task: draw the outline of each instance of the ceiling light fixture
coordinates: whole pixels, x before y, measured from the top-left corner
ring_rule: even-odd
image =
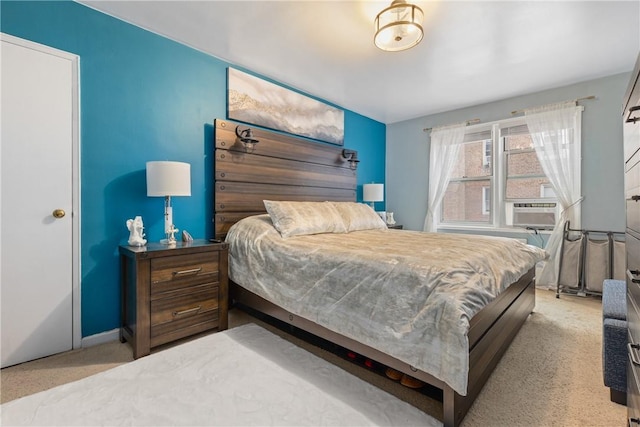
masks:
[[[377,47],[385,51],[400,51],[405,50],[417,45],[423,39],[423,32],[422,23],[424,16],[422,9],[415,5],[407,3],[405,0],[393,0],[390,6],[381,11],[375,18],[375,31],[374,42]]]

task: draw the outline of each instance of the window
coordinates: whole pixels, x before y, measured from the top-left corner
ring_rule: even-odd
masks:
[[[491,160],[492,142],[490,130],[485,132],[468,133],[459,151],[458,158],[442,202],[441,222],[452,223],[476,223],[487,224],[491,222],[491,191],[493,170]],[[489,156],[487,162],[487,152]]]
[[[532,201],[543,198],[540,188],[544,187],[553,188],[549,180],[546,176],[539,161],[526,125],[519,125],[500,129],[501,141],[504,148],[506,171],[506,190],[505,199],[510,200],[515,200],[526,199]],[[555,195],[551,197],[555,200]]]
[[[512,227],[513,221],[513,204],[532,203],[543,203],[551,205],[557,202],[553,186],[544,172],[535,149],[524,118],[514,118],[486,124],[469,126],[443,199],[440,212],[439,228],[457,227],[502,228]],[[563,150],[562,156],[569,155],[570,150]]]

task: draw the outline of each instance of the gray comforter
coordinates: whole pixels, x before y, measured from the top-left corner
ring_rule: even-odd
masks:
[[[230,244],[229,261],[229,278],[252,292],[296,314],[336,332],[384,352],[440,379],[462,395],[466,395],[469,364],[467,335],[470,319],[502,291],[545,257],[545,251],[512,239],[484,236],[389,230],[367,230],[341,234],[323,234],[300,236],[283,239],[273,226],[268,214],[242,219],[230,229],[226,240]]]

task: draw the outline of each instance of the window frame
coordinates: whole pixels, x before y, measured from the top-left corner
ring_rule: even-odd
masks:
[[[470,126],[465,129],[465,136],[461,145],[461,151],[465,144],[482,143],[481,149],[483,160],[482,166],[492,168],[492,174],[487,175],[454,177],[450,178],[449,183],[457,182],[462,183],[488,181],[490,189],[494,186],[495,174],[495,153],[495,144],[493,140],[492,126],[485,124]],[[438,213],[438,229],[444,224],[455,227],[466,227],[471,226],[483,228],[494,223],[495,219],[493,213],[495,212],[492,193],[490,192],[492,199],[490,203],[489,217],[488,221],[443,221],[444,198]],[[491,152],[489,164],[485,166],[484,159],[486,156],[486,148],[485,141],[490,140]],[[483,203],[481,212],[485,215]],[[484,190],[482,195],[484,197]]]
[[[489,186],[483,186],[482,189],[482,214],[485,215],[490,215],[492,211],[491,206],[491,187]]]
[[[539,202],[556,201],[557,199],[544,198],[528,199],[506,199],[507,157],[504,138],[500,134],[501,129],[527,124],[523,116],[481,124],[471,125],[466,128],[465,138],[471,134],[476,134],[490,129],[492,145],[492,163],[493,173],[489,177],[490,187],[489,191],[491,199],[490,203],[491,209],[489,222],[450,221],[443,221],[442,208],[442,203],[438,217],[437,230],[491,230],[512,233],[523,233],[525,229],[508,225],[507,213],[510,212],[509,203],[512,207],[514,203],[532,201]],[[574,173],[575,177],[576,194],[582,194],[581,187],[582,140],[581,135],[583,106],[577,106],[576,141],[577,145],[575,167]],[[576,207],[576,221],[572,223],[572,227],[581,227],[581,221],[582,207],[579,203]],[[552,232],[541,229],[540,233],[547,234]],[[560,203],[558,202],[558,216],[560,213]]]
[[[483,140],[483,167],[486,167],[491,166],[492,157],[493,151],[493,147],[492,140],[488,139],[487,140]],[[487,154],[487,151],[489,151],[489,154]]]

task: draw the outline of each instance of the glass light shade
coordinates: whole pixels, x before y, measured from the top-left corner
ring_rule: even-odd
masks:
[[[178,196],[191,196],[190,164],[188,163],[169,161],[151,161],[146,163],[147,195],[151,197]]]
[[[384,200],[384,184],[363,184],[363,201],[368,202],[379,202]]]
[[[383,10],[376,16],[375,23],[375,30],[374,43],[379,48],[386,51],[400,51],[408,49],[418,44],[423,39],[423,31],[422,24],[424,17],[423,11],[418,6],[411,4],[407,4],[405,0],[394,0],[389,7]]]

